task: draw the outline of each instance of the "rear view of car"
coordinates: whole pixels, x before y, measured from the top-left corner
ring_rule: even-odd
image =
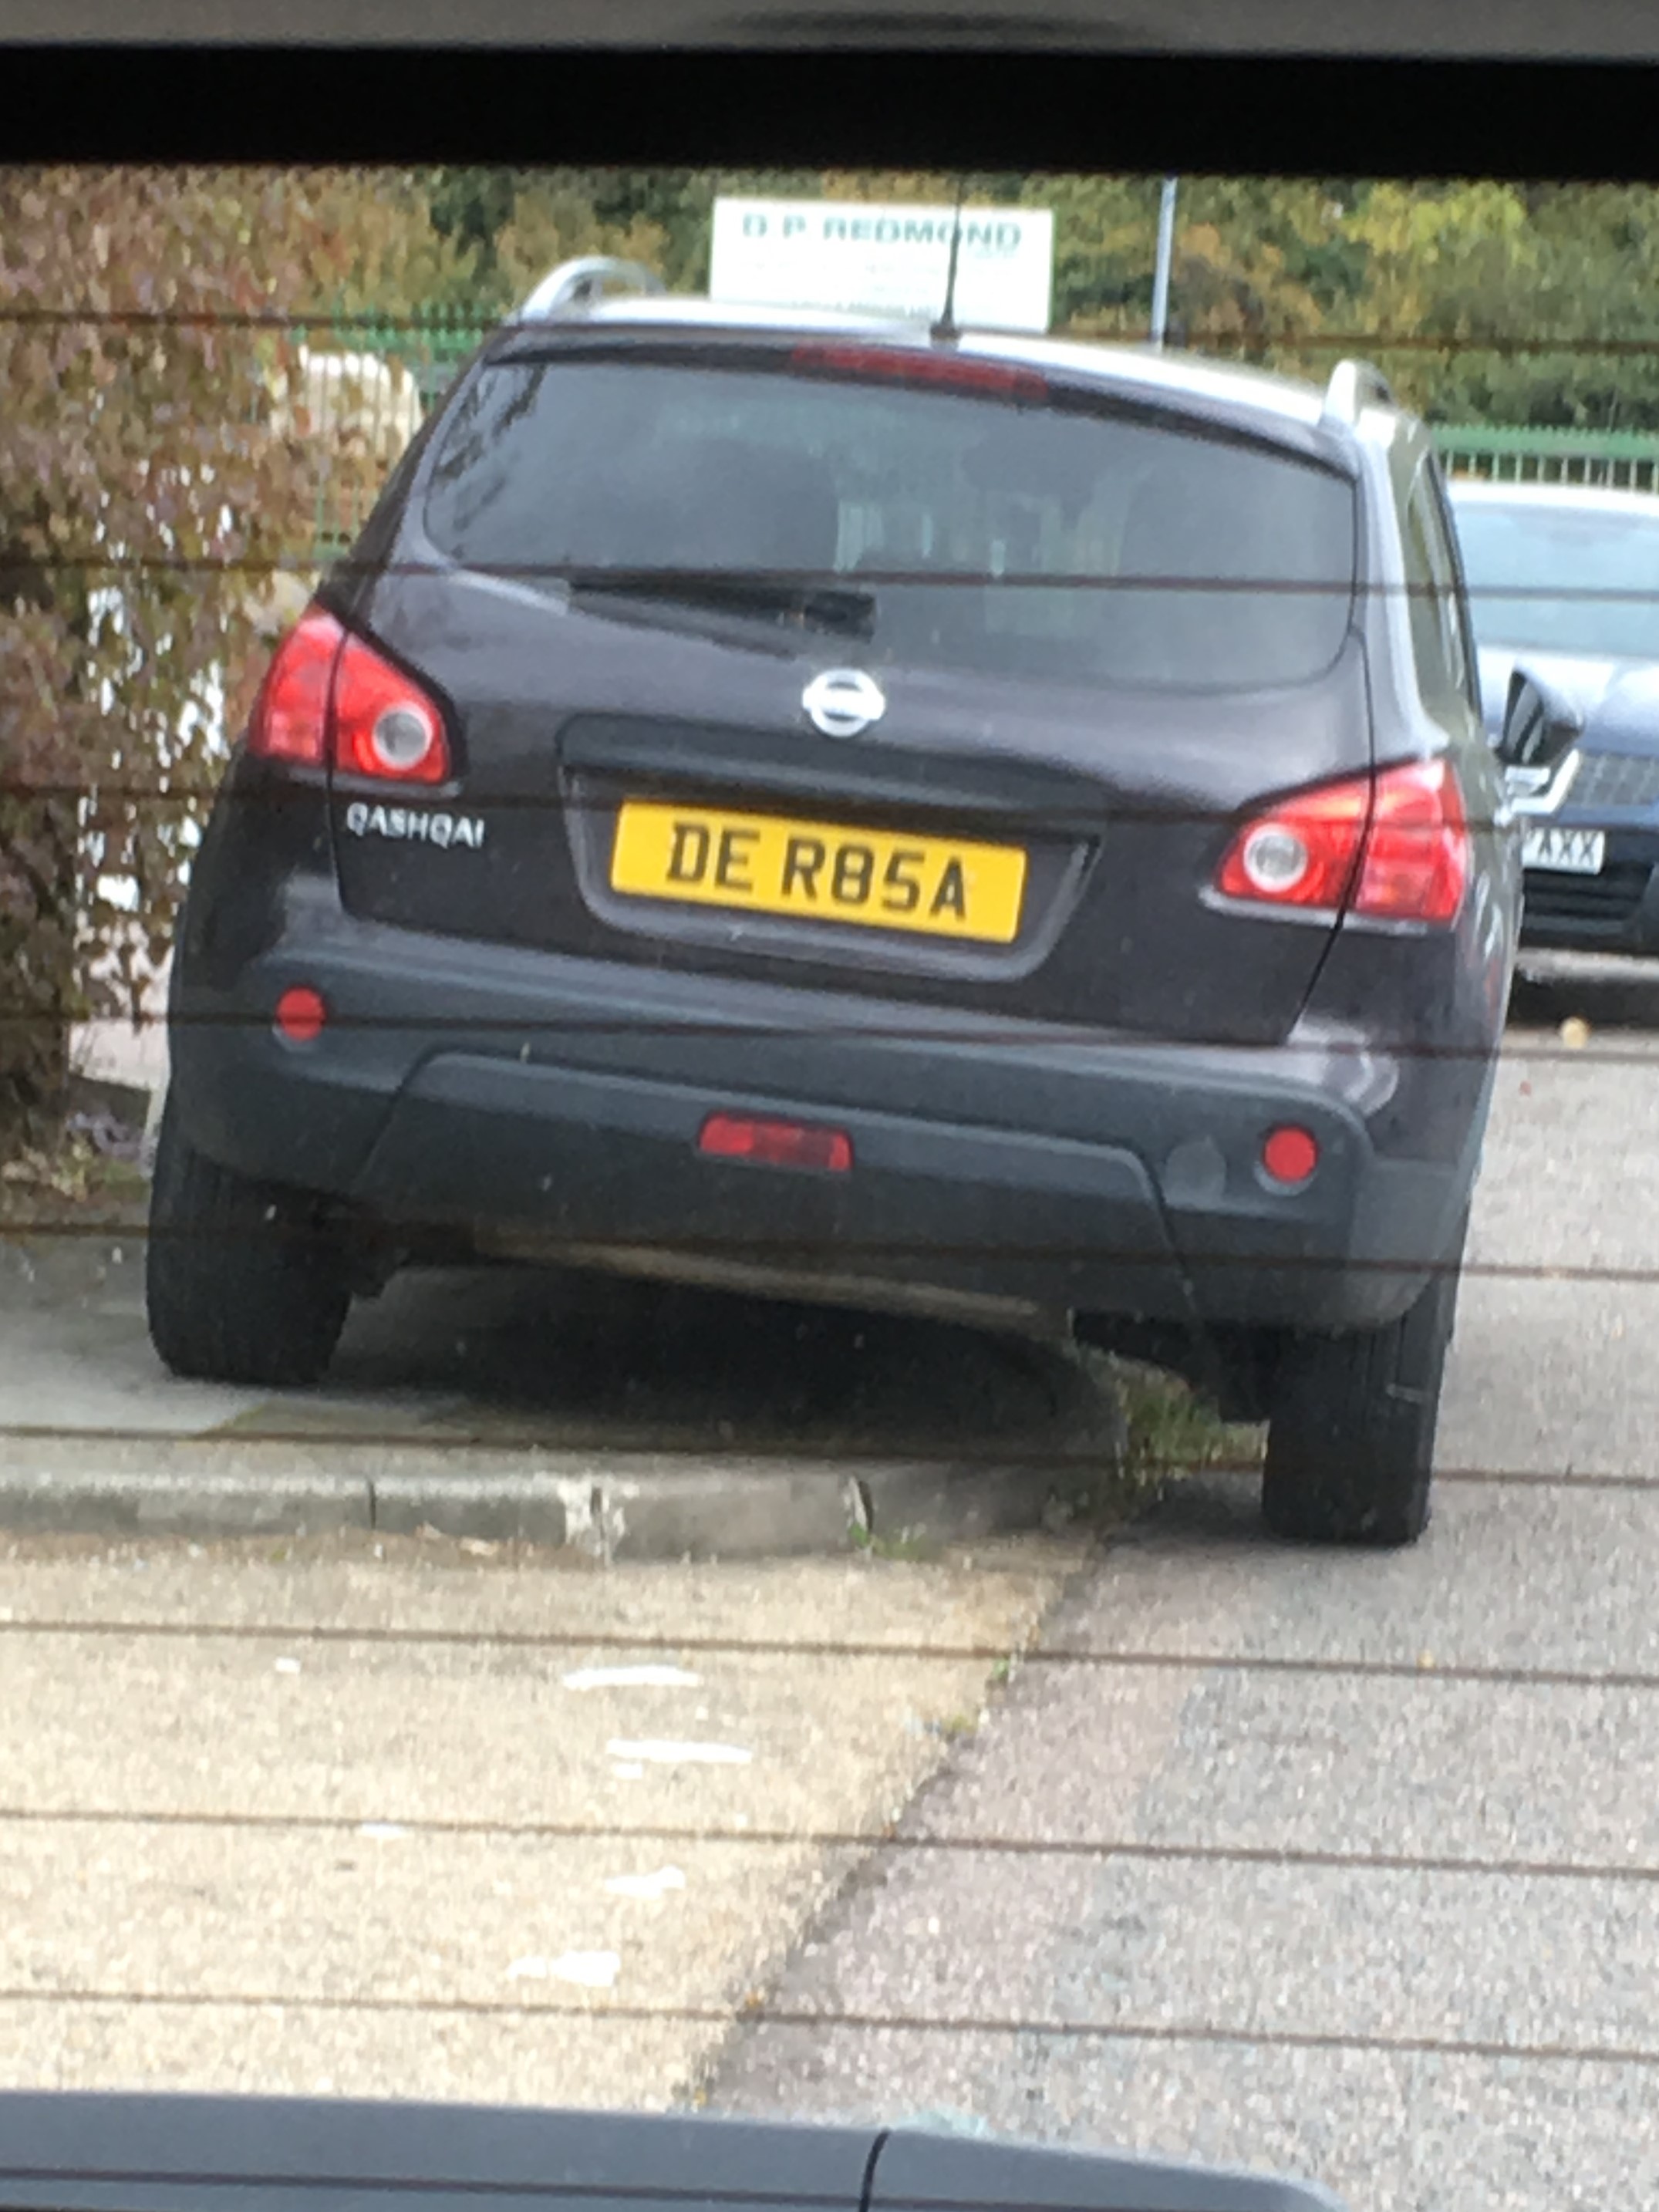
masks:
[[[1555,722],[1542,774],[1516,778],[1516,799],[1526,817],[1523,941],[1540,946],[1626,953],[1659,953],[1659,496],[1576,486],[1468,483],[1455,487],[1455,512],[1479,638],[1486,725],[1494,743],[1501,740],[1516,672],[1534,684]]]
[[[1516,880],[1480,720],[1462,587],[1428,441],[1366,374],[1340,371],[1329,392],[1135,354],[800,316],[740,317],[696,301],[643,299],[522,317],[486,347],[403,461],[362,540],[276,656],[198,859],[174,968],[174,1083],[157,1165],[149,1292],[155,1341],[178,1371],[271,1382],[313,1380],[330,1358],[350,1299],[434,1244],[1083,1334],[1187,1372],[1233,1414],[1268,1419],[1267,1515],[1289,1534],[1398,1543],[1426,1521],[1435,1414],[1513,948]]]

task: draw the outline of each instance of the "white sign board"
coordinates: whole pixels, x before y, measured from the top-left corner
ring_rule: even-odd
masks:
[[[715,301],[755,307],[811,308],[933,321],[944,307],[956,210],[944,207],[720,198],[714,201],[710,295]],[[954,318],[963,327],[1045,333],[1050,325],[1054,218],[1046,209],[969,207],[962,210]]]

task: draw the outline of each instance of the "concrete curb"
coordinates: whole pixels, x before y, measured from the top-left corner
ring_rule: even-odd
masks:
[[[498,1455],[416,1445],[388,1448],[198,1439],[66,1437],[0,1443],[0,1528],[16,1533],[223,1539],[311,1535],[350,1529],[535,1544],[600,1561],[745,1559],[944,1546],[1053,1526],[1060,1468],[1035,1452],[1012,1464],[940,1461],[846,1462],[609,1453]],[[1098,1474],[1109,1480],[1121,1453],[1102,1440]],[[1064,1460],[1067,1493],[1085,1478],[1073,1450]]]
[[[350,1477],[286,1476],[275,1468],[258,1483],[204,1466],[192,1474],[164,1468],[123,1473],[9,1469],[0,1478],[0,1525],[17,1533],[70,1533],[106,1535],[250,1536],[326,1532],[370,1525],[368,1488]]]

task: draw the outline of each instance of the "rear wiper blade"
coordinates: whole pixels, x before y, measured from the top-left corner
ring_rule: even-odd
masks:
[[[569,572],[566,579],[574,595],[601,593],[623,598],[665,599],[691,606],[856,635],[867,635],[873,624],[877,599],[869,590],[737,572],[598,568]]]

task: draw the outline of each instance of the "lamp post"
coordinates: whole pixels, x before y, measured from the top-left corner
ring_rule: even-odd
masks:
[[[1161,349],[1164,344],[1167,327],[1177,179],[1170,177],[1164,179],[1161,198],[1153,295],[1151,337],[1153,347]]]

